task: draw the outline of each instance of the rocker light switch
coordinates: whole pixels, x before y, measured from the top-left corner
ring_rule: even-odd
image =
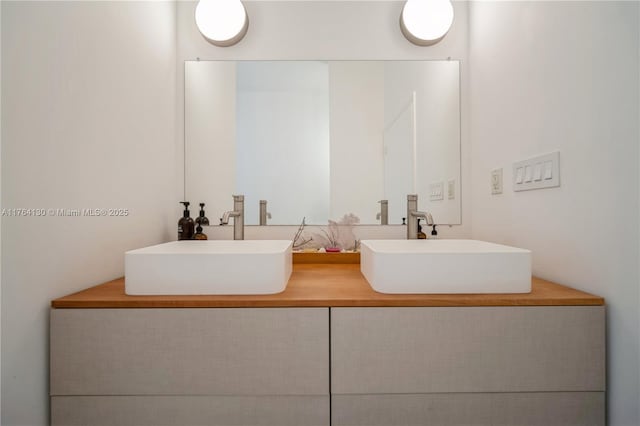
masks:
[[[492,193],[493,195],[502,194],[503,190],[503,182],[502,175],[503,170],[501,167],[500,169],[496,169],[491,172],[491,187]]]
[[[534,181],[538,181],[542,180],[542,165],[543,164],[539,163],[535,165],[533,171],[533,179]]]
[[[524,182],[527,183],[531,182],[532,180],[532,166],[528,165],[529,166],[525,166],[525,175]]]
[[[513,166],[513,191],[521,191],[554,187],[560,186],[559,159],[559,151],[554,152],[514,163]]]
[[[552,171],[553,166],[551,161],[546,161],[543,166],[544,170],[544,179],[547,180],[552,179],[553,176]]]

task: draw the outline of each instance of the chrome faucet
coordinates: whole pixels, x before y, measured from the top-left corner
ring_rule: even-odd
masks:
[[[234,203],[234,210],[225,212],[220,220],[220,225],[227,225],[230,217],[234,217],[234,240],[244,240],[244,195],[233,195]]]
[[[267,201],[265,200],[260,200],[260,209],[259,222],[260,226],[264,226],[267,225],[267,219],[271,219],[271,215],[267,210]]]
[[[413,194],[409,194],[407,197],[407,239],[418,239],[418,224],[419,218],[423,218],[428,226],[434,225],[433,219],[431,214],[427,212],[421,212],[417,210],[417,195]]]
[[[380,211],[376,216],[376,219],[379,220],[381,225],[388,225],[388,200],[380,200],[379,203],[381,204]]]

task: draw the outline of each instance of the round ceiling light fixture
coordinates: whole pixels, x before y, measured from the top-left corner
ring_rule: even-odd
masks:
[[[453,22],[454,15],[453,6],[450,0],[407,0],[403,8],[400,18],[400,25],[402,33],[408,40],[417,45],[422,46],[428,46],[438,43],[448,32]]]
[[[195,15],[195,19],[198,29],[205,39],[216,46],[225,47],[233,45],[239,42],[245,35],[247,31],[249,20],[245,7],[240,0],[200,0],[196,6]]]

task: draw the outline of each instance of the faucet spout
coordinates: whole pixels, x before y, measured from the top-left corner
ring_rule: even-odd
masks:
[[[226,225],[228,224],[231,217],[235,218],[240,216],[240,212],[234,211],[226,211],[228,212],[224,212],[222,218],[220,218],[220,225]]]
[[[259,213],[259,222],[260,226],[264,226],[267,225],[267,219],[271,219],[272,218],[271,214],[267,210],[267,200],[260,200],[260,205],[259,203],[260,208]]]
[[[430,226],[434,225],[432,215],[428,212],[423,212],[415,210],[409,212],[411,216],[412,217],[425,219],[426,225]]]
[[[244,240],[244,195],[234,195],[234,210],[225,212],[220,220],[220,225],[227,225],[231,216],[234,220],[234,240]]]

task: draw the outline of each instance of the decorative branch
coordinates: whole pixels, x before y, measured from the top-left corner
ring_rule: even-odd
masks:
[[[300,225],[293,239],[293,249],[295,250],[301,248],[308,243],[313,240],[313,238],[305,239],[302,235],[303,232],[306,225],[305,221],[307,217],[303,217],[302,223]],[[300,242],[297,240],[301,239],[301,241]]]

